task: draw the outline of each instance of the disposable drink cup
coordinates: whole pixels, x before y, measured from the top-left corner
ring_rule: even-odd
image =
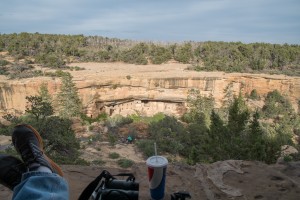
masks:
[[[149,157],[146,162],[148,167],[148,173],[150,192],[152,200],[162,200],[164,197],[165,189],[166,175],[166,171],[168,163],[168,161],[165,157],[161,156],[151,156],[153,157]]]

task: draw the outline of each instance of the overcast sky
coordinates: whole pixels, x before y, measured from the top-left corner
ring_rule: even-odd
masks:
[[[74,34],[95,35],[125,39],[180,42],[181,41],[240,41],[245,43],[258,42],[300,44],[300,0],[1,0],[0,5],[0,34],[9,33],[32,32],[60,34]]]

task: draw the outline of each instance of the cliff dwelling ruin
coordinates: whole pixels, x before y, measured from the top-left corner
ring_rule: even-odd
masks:
[[[87,110],[87,116],[94,117],[104,112],[110,116],[119,115],[125,116],[133,114],[141,114],[147,116],[151,116],[157,113],[162,112],[166,114],[178,116],[182,115],[186,110],[186,102],[182,101],[172,101],[162,100],[142,99],[128,99],[124,100],[117,100],[109,102],[104,102],[98,101],[92,102]]]

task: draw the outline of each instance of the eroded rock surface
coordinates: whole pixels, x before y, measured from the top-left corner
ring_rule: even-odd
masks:
[[[186,70],[187,65],[175,63],[160,65],[134,65],[119,63],[74,63],[73,66],[85,67],[85,70],[79,71],[72,71],[73,78],[87,113],[90,116],[97,116],[101,111],[105,111],[109,114],[120,114],[124,115],[136,113],[136,111],[148,115],[152,115],[158,112],[164,112],[168,114],[181,115],[185,110],[185,105],[189,89],[199,89],[201,94],[208,96],[212,95],[215,99],[217,107],[221,106],[225,93],[226,88],[230,87],[234,94],[241,92],[250,94],[253,89],[256,89],[259,95],[263,96],[276,89],[281,93],[289,97],[295,109],[298,109],[298,101],[300,98],[300,78],[281,75],[250,74],[234,73],[227,74],[222,72],[199,72]],[[0,76],[0,114],[6,112],[24,112],[26,105],[25,97],[31,95],[37,95],[40,85],[44,82],[48,83],[48,88],[53,97],[58,93],[61,83],[59,78],[41,77],[17,80],[9,80],[3,76]],[[261,106],[259,102],[253,102],[253,106],[257,105]]]

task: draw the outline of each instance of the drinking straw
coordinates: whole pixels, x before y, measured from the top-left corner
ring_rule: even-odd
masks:
[[[154,144],[154,148],[155,152],[156,161],[157,163],[157,152],[156,141]]]

